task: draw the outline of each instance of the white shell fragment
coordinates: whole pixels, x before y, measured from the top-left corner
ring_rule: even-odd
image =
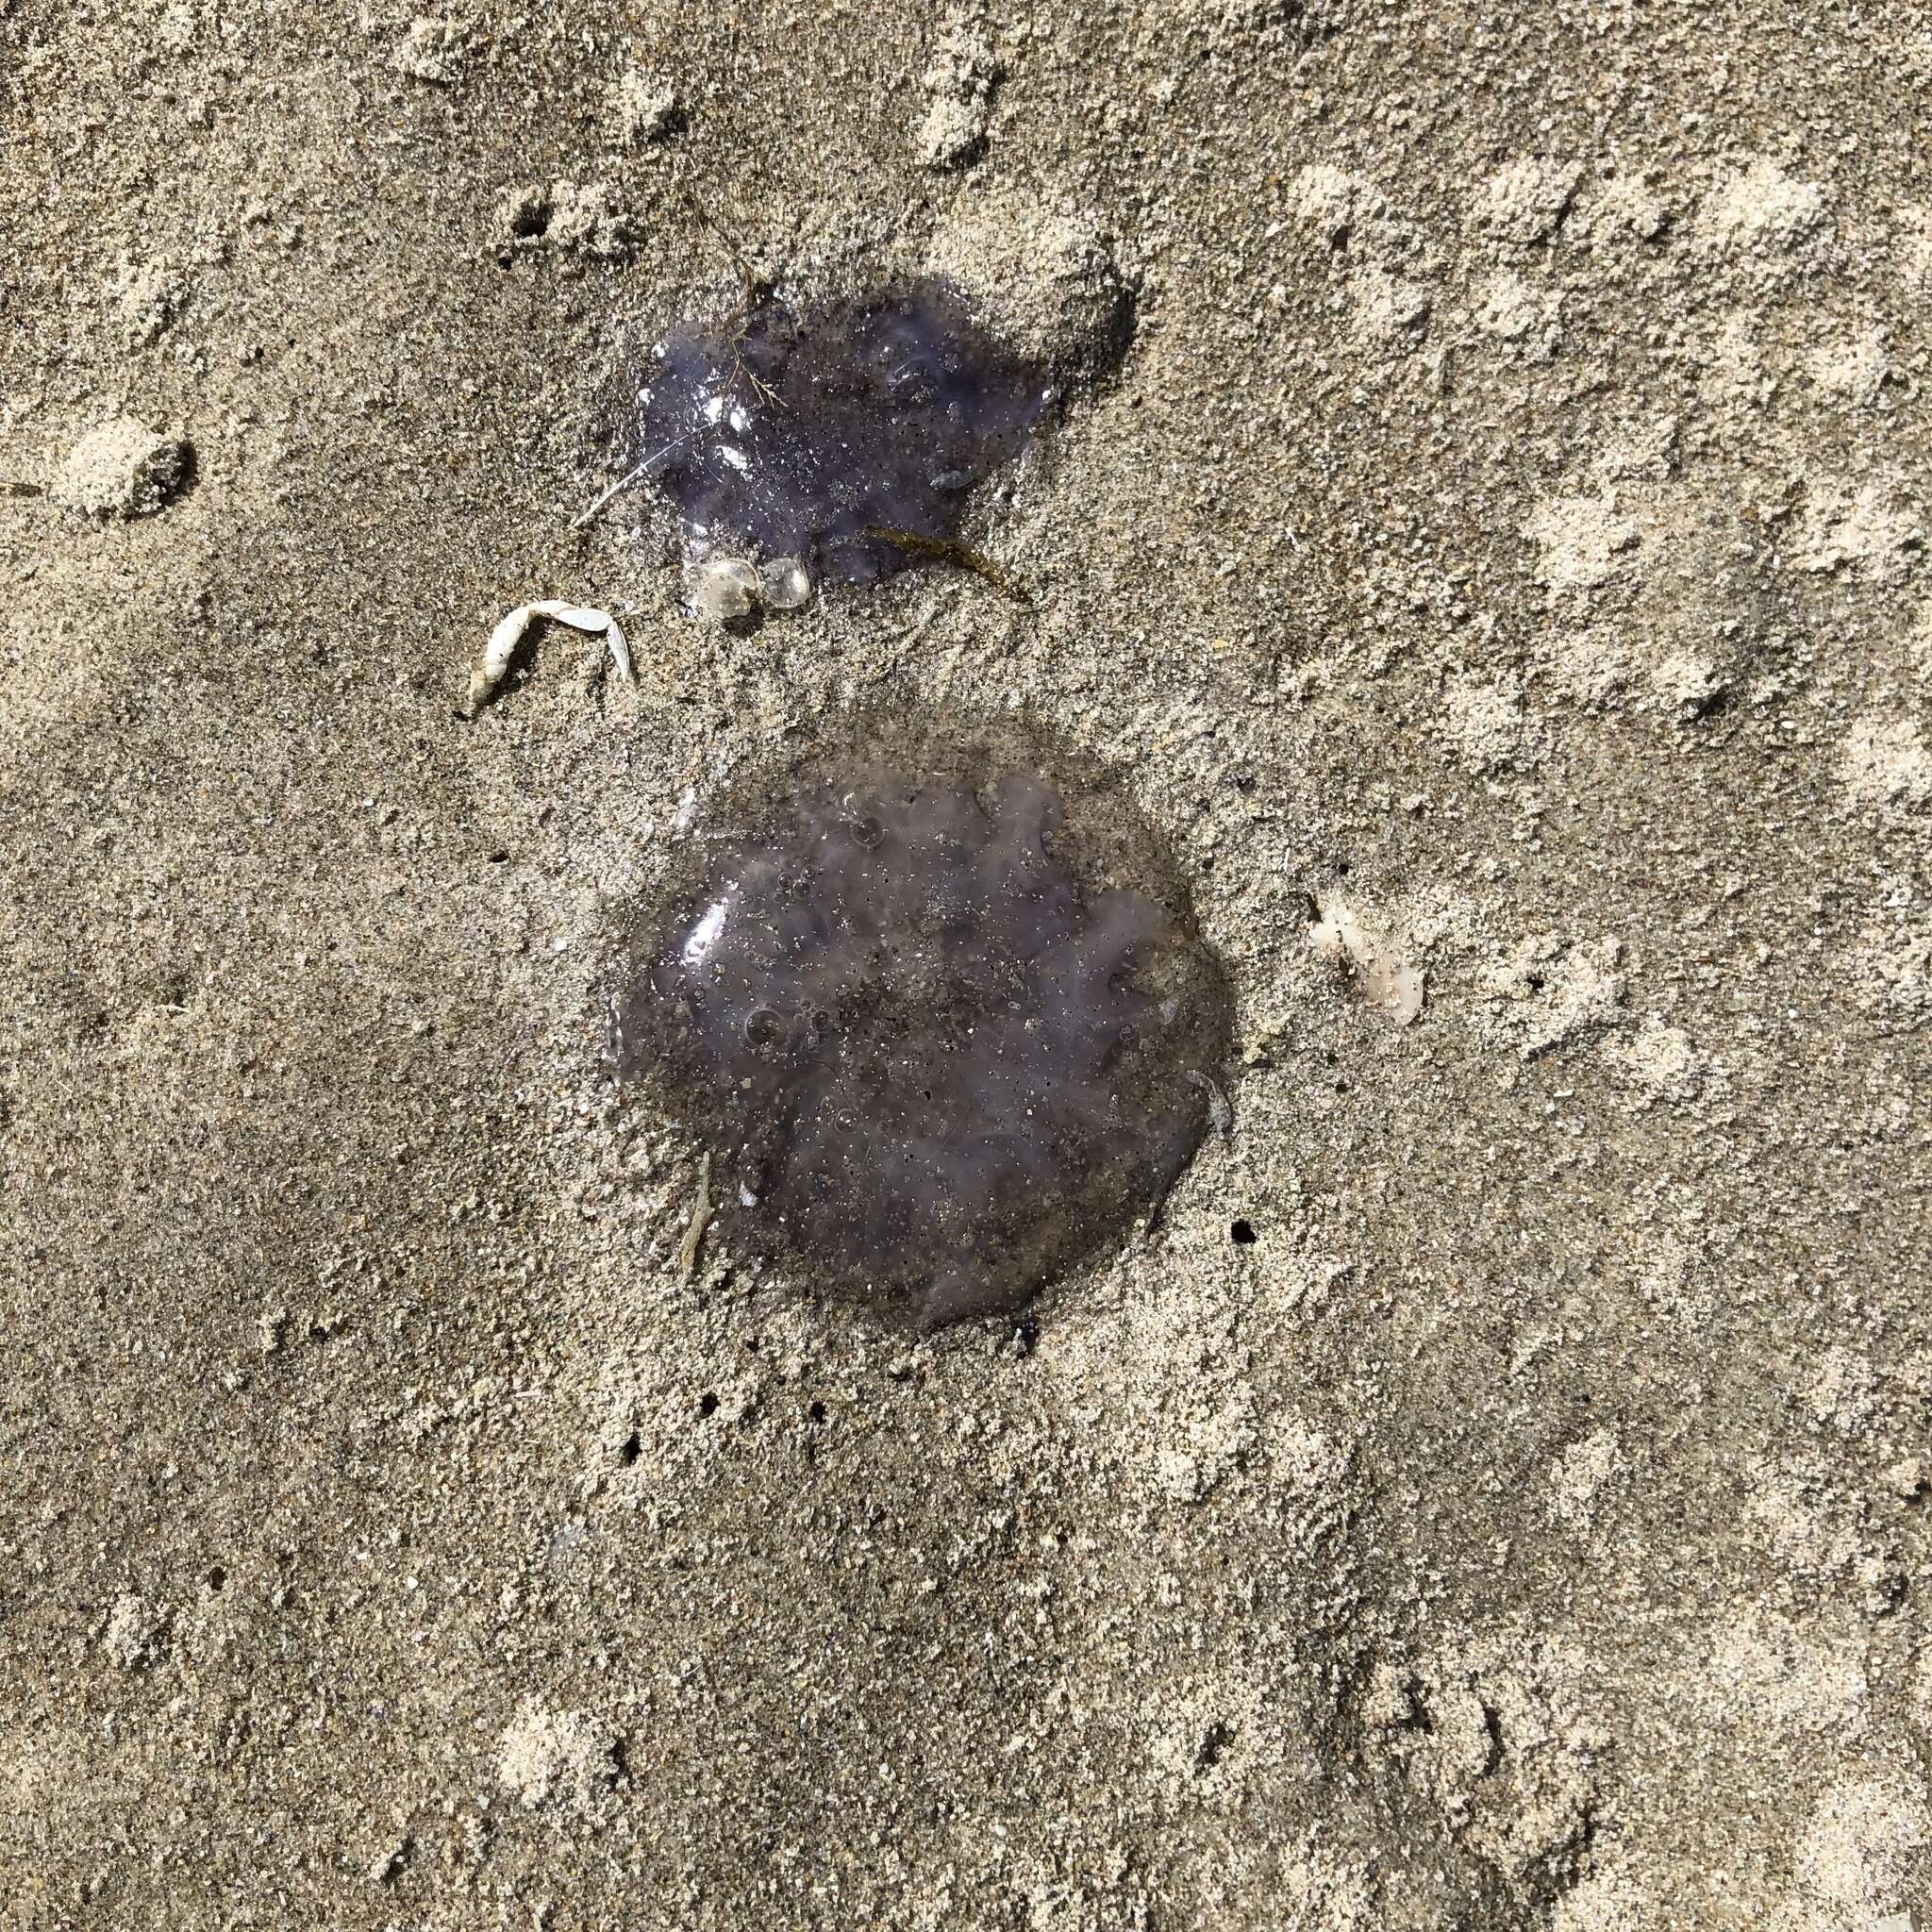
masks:
[[[187,484],[192,465],[192,451],[185,439],[152,430],[135,419],[116,415],[83,436],[53,480],[51,492],[58,503],[100,523],[111,519],[130,520],[153,515],[171,502]]]
[[[1230,1137],[1233,1126],[1233,1108],[1224,1091],[1211,1077],[1200,1070],[1189,1069],[1186,1074],[1188,1082],[1202,1089],[1207,1096],[1209,1124],[1218,1137],[1224,1140]]]
[[[1318,921],[1309,930],[1309,942],[1316,952],[1335,965],[1354,970],[1371,1004],[1399,1026],[1408,1026],[1420,1013],[1424,991],[1423,974],[1401,957],[1391,941],[1368,931],[1353,909],[1331,888],[1317,903]]]
[[[800,608],[809,600],[812,589],[811,578],[803,561],[795,557],[782,557],[766,561],[760,575],[761,589],[764,602],[769,608],[781,611]]]
[[[461,715],[474,720],[500,682],[531,624],[542,617],[582,631],[604,634],[619,675],[626,683],[635,683],[635,673],[625,635],[617,618],[601,609],[556,600],[544,600],[516,607],[495,625],[472,673]]]
[[[714,556],[698,564],[691,574],[690,594],[692,612],[704,622],[722,625],[751,615],[758,606],[761,585],[758,574],[749,563],[740,558]]]

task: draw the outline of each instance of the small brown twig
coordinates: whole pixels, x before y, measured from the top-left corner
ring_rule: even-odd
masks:
[[[760,401],[771,407],[785,407],[777,391],[752,370],[743,357],[742,344],[752,318],[769,291],[756,277],[733,239],[702,204],[680,175],[675,184],[691,214],[724,249],[738,277],[741,291],[741,304],[725,320],[722,333],[733,363],[733,382],[741,376]]]
[[[1012,600],[1030,605],[1030,593],[991,558],[955,540],[885,526],[867,525],[866,536],[887,542],[908,554],[946,562],[976,575]]]

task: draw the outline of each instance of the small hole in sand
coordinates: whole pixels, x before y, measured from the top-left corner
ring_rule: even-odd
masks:
[[[1232,1223],[1230,1232],[1232,1241],[1239,1245],[1253,1244],[1257,1239],[1256,1231],[1251,1223],[1244,1219],[1237,1219]]]
[[[699,1399],[698,1410],[701,1417],[709,1418],[719,1407],[719,1396],[714,1392],[708,1392]]]
[[[1234,1727],[1218,1720],[1209,1726],[1197,1750],[1196,1768],[1202,1771],[1209,1770],[1218,1762],[1234,1740]]]

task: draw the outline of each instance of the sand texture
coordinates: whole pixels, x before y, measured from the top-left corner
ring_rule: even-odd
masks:
[[[1930,26],[1918,4],[1164,0],[956,11],[884,1],[699,6],[12,0],[0,15],[0,1924],[9,1932],[1901,1932],[1932,1926],[1932,572]],[[730,1249],[693,1139],[611,1080],[604,1045],[616,941],[704,806],[864,715],[1023,723],[1122,786],[1174,856],[1236,999],[1224,1120],[1152,1224],[1013,1319],[919,1336],[813,1300]],[[940,564],[732,631],[687,615],[675,529],[635,491],[575,531],[611,468],[610,402],[654,338],[741,301],[741,273],[803,305],[931,270],[1064,386],[1060,425],[973,508],[968,539],[1032,597]],[[504,612],[542,598],[625,613],[635,684],[592,631],[539,626],[472,723],[458,716],[475,657]]]

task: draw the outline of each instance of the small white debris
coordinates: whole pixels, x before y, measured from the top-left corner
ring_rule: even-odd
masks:
[[[458,79],[464,58],[472,49],[474,34],[467,22],[450,18],[419,17],[414,20],[392,55],[391,66],[400,75],[426,85],[448,88]]]
[[[618,122],[624,145],[654,144],[666,141],[677,130],[681,118],[675,92],[660,75],[635,66],[625,70],[617,87]]]
[[[1318,954],[1339,967],[1350,969],[1358,976],[1370,1002],[1400,1026],[1408,1026],[1418,1015],[1423,1002],[1423,973],[1404,960],[1388,939],[1372,934],[1332,889],[1317,903],[1318,921],[1309,931],[1309,942]]]
[[[1204,1090],[1207,1096],[1210,1126],[1219,1138],[1225,1139],[1231,1135],[1233,1121],[1233,1109],[1224,1091],[1209,1075],[1198,1070],[1190,1069],[1186,1075],[1188,1082]]]
[[[803,561],[794,556],[770,559],[760,572],[760,586],[764,602],[768,608],[777,610],[792,610],[803,607],[810,598],[812,588],[811,578]]]
[[[1500,168],[1486,183],[1477,207],[1481,225],[1499,241],[1524,246],[1547,241],[1564,218],[1584,172],[1572,163],[1524,156]]]
[[[1824,221],[1824,194],[1819,183],[1788,175],[1770,158],[1760,158],[1720,184],[1700,215],[1698,226],[1714,250],[1757,263],[1761,274],[1766,265],[1790,253]]]
[[[52,493],[60,505],[94,519],[133,519],[156,513],[178,492],[189,477],[192,458],[190,444],[182,438],[154,431],[130,417],[119,416],[99,425],[80,440],[53,481]]]
[[[528,1809],[547,1805],[580,1813],[591,1811],[619,1778],[618,1736],[605,1721],[586,1710],[555,1712],[535,1697],[522,1703],[514,1720],[503,1733],[497,1765],[498,1783]]]
[[[1302,168],[1290,185],[1285,202],[1291,214],[1329,247],[1339,247],[1348,236],[1364,206],[1374,208],[1374,191],[1358,175],[1346,173],[1328,163],[1315,163]]]
[[[634,664],[628,649],[627,638],[617,619],[613,616],[607,618],[605,633],[613,664],[622,682],[635,687],[636,679]]]
[[[493,628],[471,676],[461,715],[474,720],[504,675],[531,624],[541,617],[590,633],[603,632],[620,676],[627,683],[635,683],[634,670],[625,632],[616,617],[603,610],[553,599],[521,605],[507,614]]]
[[[1840,572],[1891,584],[1902,580],[1925,545],[1926,532],[1923,506],[1912,487],[1897,473],[1878,473],[1859,481],[1814,477],[1787,554],[1797,569],[1816,575]]]
[[[1674,725],[1690,725],[1709,713],[1729,688],[1724,673],[1703,652],[1688,649],[1670,652],[1648,667],[1646,678],[1662,716]]]
[[[1667,1102],[1685,1103],[1694,1099],[1712,1073],[1684,1029],[1671,1026],[1653,1014],[1644,1016],[1635,1029],[1613,1035],[1604,1042],[1604,1058],[1635,1091],[1635,1103],[1640,1108]]]
[[[750,616],[758,608],[761,587],[759,574],[747,562],[740,558],[715,556],[704,559],[692,573],[690,587],[690,602],[693,614],[706,623],[724,625]]]
[[[689,435],[675,440],[641,460],[602,492],[599,496],[572,521],[571,530],[580,529],[593,521],[612,500],[643,478],[658,464],[691,440]],[[640,406],[648,401],[649,391],[644,390],[639,396]]]
[[[108,1660],[123,1671],[138,1670],[157,1662],[165,1652],[166,1612],[137,1593],[122,1593],[113,1603],[102,1643]]]
[[[406,1833],[379,1852],[369,1863],[366,1874],[369,1883],[388,1888],[399,1877],[406,1864],[414,1840]]]

